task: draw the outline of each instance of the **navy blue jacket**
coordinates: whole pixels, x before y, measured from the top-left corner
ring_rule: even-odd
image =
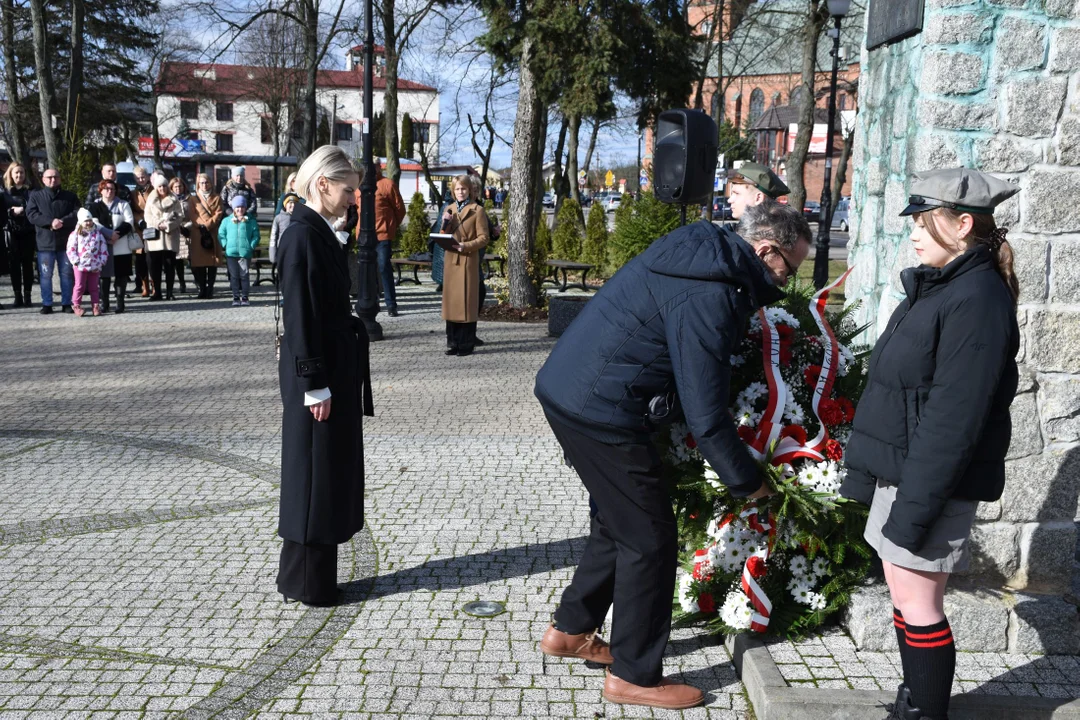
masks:
[[[743,338],[751,311],[783,297],[750,245],[733,232],[700,220],[656,240],[648,249],[625,265],[602,287],[563,334],[537,376],[535,393],[548,415],[592,438],[605,443],[644,442],[655,429],[647,416],[650,399],[677,391],[685,418],[701,452],[735,496],[746,496],[758,490],[762,481],[758,466],[739,437],[729,410],[730,357]]]
[[[1011,440],[1010,406],[1018,386],[1017,356],[1019,333],[1013,299],[997,271],[989,249],[978,245],[940,269],[924,266],[904,270],[900,275],[907,297],[899,305],[873,350],[867,384],[858,404],[846,453],[847,475],[840,494],[870,505],[877,479],[899,488],[883,533],[887,539],[916,554],[950,498],[993,502],[1001,497],[1005,480],[1004,460]]]

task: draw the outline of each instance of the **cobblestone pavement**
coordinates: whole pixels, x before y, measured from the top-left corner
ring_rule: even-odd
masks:
[[[543,667],[536,644],[581,549],[588,522],[585,492],[561,458],[531,392],[533,375],[552,345],[541,325],[480,324],[487,345],[470,358],[445,357],[438,299],[429,283],[399,289],[400,318],[381,317],[388,340],[372,346],[377,416],[366,424],[367,528],[343,551],[340,572],[347,603],[331,610],[284,604],[274,590],[280,409],[273,352],[272,294],[259,287],[252,308],[229,309],[227,299],[150,304],[134,298],[125,316],[40,316],[35,309],[0,312],[0,677],[0,718],[329,717],[748,717],[745,696],[724,647],[693,628],[673,633],[665,668],[708,691],[709,705],[680,714],[611,705],[601,700],[602,674],[560,660]],[[506,602],[507,613],[485,621],[461,613],[462,603],[479,598]],[[11,292],[4,279],[0,301],[10,308]]]

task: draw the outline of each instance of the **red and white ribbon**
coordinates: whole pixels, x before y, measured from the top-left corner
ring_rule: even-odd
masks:
[[[775,522],[769,517],[761,517],[755,504],[751,503],[739,514],[752,529],[767,535],[766,547],[758,551],[745,562],[742,572],[741,584],[743,591],[750,600],[754,610],[751,619],[751,629],[757,632],[766,632],[770,620],[772,609],[772,603],[754,576],[750,569],[751,560],[756,557],[760,559],[763,566],[767,561],[772,550],[776,532]]]

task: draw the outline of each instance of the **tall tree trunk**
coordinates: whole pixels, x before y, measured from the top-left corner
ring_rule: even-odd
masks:
[[[806,190],[804,178],[804,168],[812,136],[815,106],[814,87],[818,41],[823,26],[828,16],[824,8],[824,3],[819,0],[809,0],[806,18],[802,31],[801,95],[798,116],[798,131],[792,152],[788,155],[786,178],[787,184],[790,189],[789,204],[799,208],[803,207],[806,199]]]
[[[318,128],[318,119],[316,89],[319,51],[318,12],[312,0],[305,0],[302,5],[305,21],[303,38],[306,69],[303,104],[304,136],[302,140],[300,161],[312,153],[316,147]],[[331,138],[335,128],[331,128]]]
[[[542,120],[543,108],[531,67],[534,53],[533,39],[527,36],[522,43],[520,66],[519,95],[514,130],[514,143],[512,148],[510,194],[511,202],[507,232],[509,300],[513,308],[524,309],[536,304],[537,295],[529,274],[529,261],[534,245],[538,216],[538,200],[535,169],[542,166],[542,154],[537,153],[537,134],[543,134]]]
[[[578,165],[577,161],[581,120],[579,115],[571,115],[569,120],[567,161],[566,173],[569,181],[569,195],[579,206],[578,213],[583,222],[584,218],[580,206],[580,195],[578,189]]]
[[[397,183],[401,176],[400,164],[398,102],[398,67],[400,58],[397,45],[397,32],[395,20],[395,0],[382,0],[383,9],[382,13],[384,29],[385,69],[384,111],[385,123],[385,153],[387,160],[385,175]]]
[[[65,137],[73,139],[77,121],[77,108],[83,85],[84,48],[85,0],[71,0],[70,61],[65,120]]]
[[[708,75],[708,66],[715,47],[721,45],[723,38],[722,25],[724,0],[717,0],[714,7],[711,30],[706,40],[702,63],[693,105],[694,109],[704,110],[703,88]],[[712,42],[714,33],[717,37],[717,43]],[[716,83],[719,85],[719,74]]]
[[[583,169],[588,176],[594,152],[597,143],[599,128],[601,123],[599,119],[594,119],[594,122],[589,141],[582,170]]]
[[[0,0],[0,23],[2,23],[2,36],[6,91],[8,103],[8,122],[11,132],[12,156],[26,167],[30,166],[29,147],[21,118],[17,111],[18,93],[14,46],[14,0]]]
[[[52,124],[52,108],[55,104],[55,94],[45,28],[47,20],[44,0],[30,0],[35,67],[38,84],[39,108],[41,116],[43,136],[45,141],[48,167],[56,168],[59,162],[60,146],[56,131]]]
[[[552,181],[552,191],[555,199],[553,217],[553,227],[557,225],[559,211],[567,193],[567,186],[565,172],[565,166],[563,162],[563,154],[569,122],[565,115],[560,126],[560,130],[553,159],[554,163]]]
[[[844,138],[844,143],[833,181],[832,196],[832,210],[835,210],[836,205],[841,196],[841,191],[846,180],[847,167],[851,153],[854,137],[854,126],[851,131]]]
[[[157,105],[159,99],[156,92],[151,92],[151,99],[152,116],[151,125],[151,135],[153,146],[153,157],[157,168],[163,168],[163,164],[160,149],[160,125],[158,119]]]

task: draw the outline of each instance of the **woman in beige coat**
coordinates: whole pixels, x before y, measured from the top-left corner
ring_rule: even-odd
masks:
[[[198,298],[203,299],[212,299],[218,268],[224,265],[221,245],[216,241],[220,224],[225,215],[222,209],[220,198],[207,174],[201,172],[196,179],[196,191],[190,198],[195,217],[190,249],[190,260],[194,277],[199,290]]]
[[[446,323],[448,355],[470,355],[475,347],[480,291],[480,270],[481,254],[489,240],[489,223],[484,208],[476,200],[475,186],[467,175],[460,175],[453,181],[453,191],[456,202],[449,205],[443,216],[443,231],[452,233],[457,244],[453,249],[447,251],[444,260],[442,304],[442,316]]]
[[[175,279],[175,259],[180,247],[181,234],[180,228],[187,218],[185,206],[170,191],[167,180],[164,175],[156,173],[152,176],[153,192],[146,199],[144,219],[147,227],[147,234],[144,238],[144,247],[149,256],[150,272],[154,287],[154,294],[150,297],[150,301],[159,301],[163,299],[161,292],[162,269],[165,271],[167,292],[165,297],[170,300],[175,300],[173,290]],[[150,232],[155,230],[154,237],[149,237]]]

